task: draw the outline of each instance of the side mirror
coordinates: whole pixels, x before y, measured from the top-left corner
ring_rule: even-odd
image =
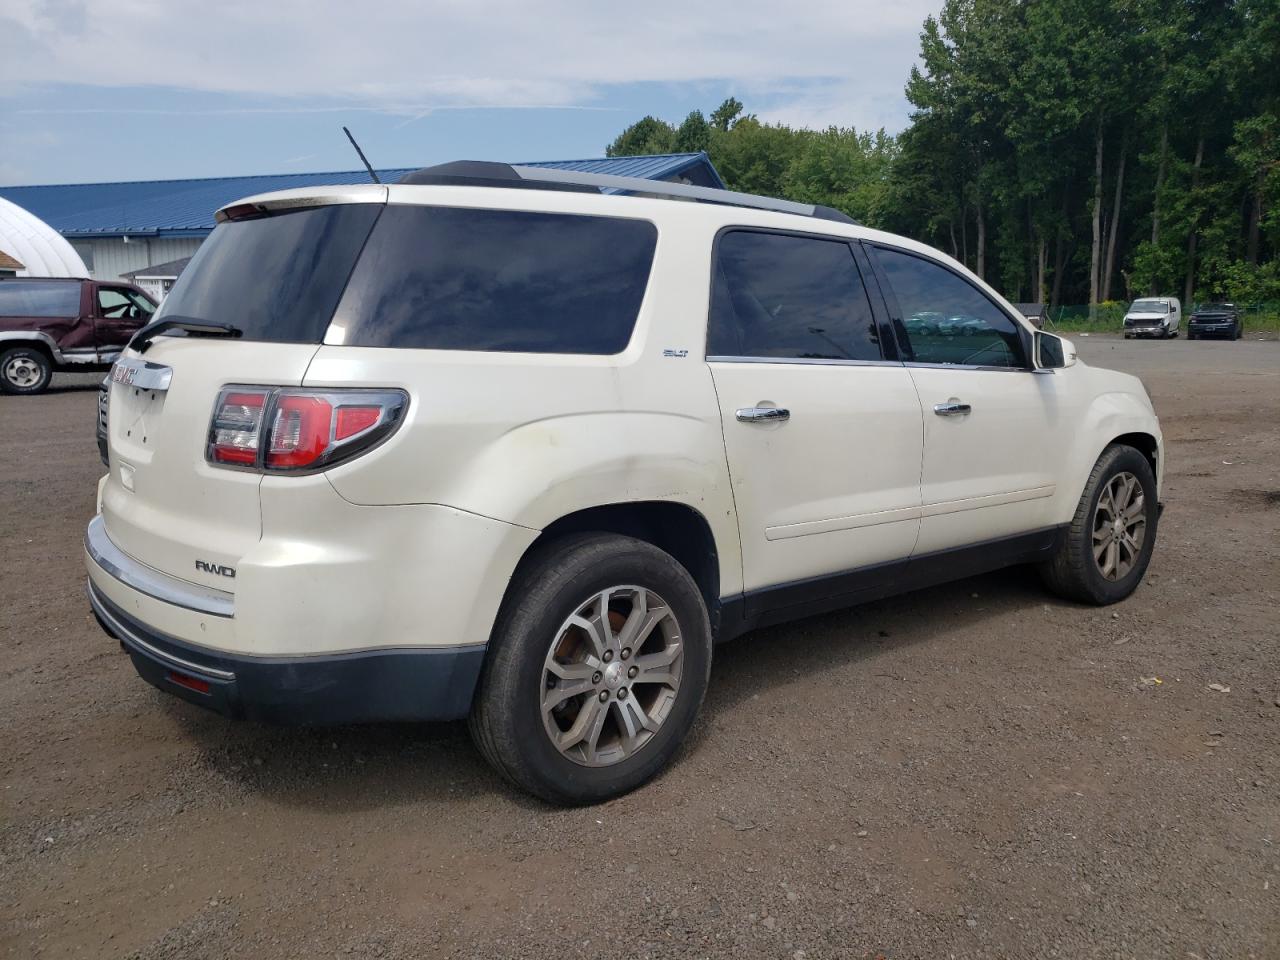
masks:
[[[1069,367],[1075,364],[1077,355],[1073,344],[1064,338],[1038,330],[1034,334],[1034,366],[1037,371],[1049,371]]]

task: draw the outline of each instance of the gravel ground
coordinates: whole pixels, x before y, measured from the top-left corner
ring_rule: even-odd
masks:
[[[660,780],[626,798],[592,809],[554,810],[507,789],[477,758],[461,725],[285,730],[228,722],[151,690],[86,613],[80,543],[100,469],[92,436],[95,377],[80,378],[41,398],[0,398],[0,957],[779,957],[1274,958],[1280,955],[1280,556],[1280,343],[1135,343],[1094,337],[1077,340],[1086,360],[1142,375],[1161,415],[1171,461],[1159,544],[1146,582],[1128,602],[1102,611],[1049,599],[1030,571],[1013,570],[756,633],[719,649],[705,712],[682,756]]]

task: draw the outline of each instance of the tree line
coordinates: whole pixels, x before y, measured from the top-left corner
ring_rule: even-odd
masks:
[[[731,189],[833,206],[866,224],[914,237],[949,252],[1014,300],[1080,304],[1152,294],[1180,296],[1186,303],[1221,297],[1250,302],[1280,300],[1280,0],[946,0],[941,13],[923,24],[920,60],[906,81],[911,123],[897,136],[845,127],[812,130],[762,122],[731,97],[708,116],[694,110],[678,126],[648,115],[625,129],[607,149],[610,156],[705,150]]]

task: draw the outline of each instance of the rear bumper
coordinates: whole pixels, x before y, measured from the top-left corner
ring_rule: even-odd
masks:
[[[483,645],[362,651],[299,657],[256,657],[209,650],[160,633],[127,614],[89,582],[89,601],[102,628],[123,645],[140,677],[159,689],[228,717],[288,725],[330,725],[365,722],[451,720],[467,716],[486,649]]]

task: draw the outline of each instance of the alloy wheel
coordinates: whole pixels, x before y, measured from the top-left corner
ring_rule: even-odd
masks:
[[[1117,581],[1127,576],[1137,562],[1141,553],[1146,534],[1145,494],[1137,476],[1128,472],[1122,472],[1112,477],[1103,488],[1095,510],[1092,538],[1093,553],[1100,572],[1106,580]]]
[[[683,661],[683,644],[679,624],[667,603],[653,591],[640,586],[622,585],[601,590],[584,602],[561,624],[544,662],[540,708],[546,733],[562,755],[587,767],[609,766],[631,757],[652,740],[673,709],[680,686]]]

